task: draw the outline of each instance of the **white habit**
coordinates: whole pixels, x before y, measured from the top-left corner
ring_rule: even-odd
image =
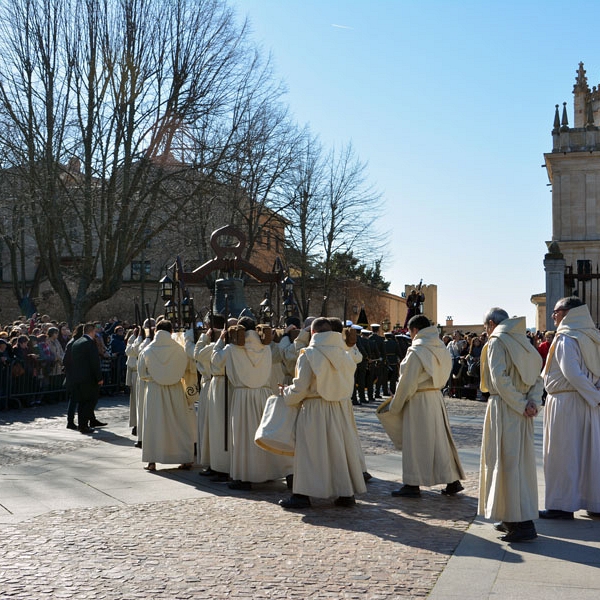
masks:
[[[194,462],[194,441],[195,437],[193,422],[190,418],[190,408],[186,398],[183,380],[188,364],[188,358],[184,349],[167,331],[157,330],[154,339],[138,356],[138,377],[145,382],[144,422],[142,444],[142,460],[146,462],[158,462],[168,464]]]
[[[600,513],[600,335],[591,318],[586,305],[569,310],[561,322],[549,353],[544,373],[544,382],[548,394],[544,411],[544,446],[545,508],[572,512],[582,509]]]
[[[333,331],[312,334],[308,347],[300,351],[294,381],[283,392],[289,406],[300,405],[296,428],[296,442],[294,460],[293,493],[322,498],[347,497],[366,492],[360,453],[356,443],[356,431],[352,413],[348,408],[348,399],[351,395],[354,383],[355,362],[343,346],[341,334]]]
[[[481,390],[490,392],[484,423],[481,454],[478,512],[488,518],[509,522],[522,522],[536,519],[538,515],[537,477],[533,436],[533,418],[523,415],[529,399],[540,405],[543,388],[541,376],[542,359],[526,335],[525,317],[504,320],[496,326],[482,352],[481,359]]]
[[[284,477],[291,472],[291,458],[278,455],[265,451],[254,443],[256,430],[260,424],[267,399],[273,393],[270,387],[271,367],[271,348],[267,345],[262,345],[257,331],[245,331],[245,346],[230,344],[225,345],[222,339],[216,342],[213,352],[212,363],[218,367],[225,365],[229,384],[232,389],[231,406],[232,447],[230,476],[234,480],[257,483]]]
[[[448,484],[465,477],[452,436],[441,389],[447,382],[452,366],[452,360],[446,348],[439,338],[437,327],[429,327],[419,330],[399,367],[399,379],[389,410],[391,414],[397,414],[401,420],[403,481],[404,485],[421,486],[432,486],[438,484]]]

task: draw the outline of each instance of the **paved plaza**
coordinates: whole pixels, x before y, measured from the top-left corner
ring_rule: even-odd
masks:
[[[60,404],[0,413],[0,598],[189,599],[309,599],[313,598],[378,599],[431,597],[436,599],[541,598],[560,594],[561,600],[596,598],[600,595],[600,522],[579,511],[574,522],[537,522],[538,540],[513,546],[500,541],[489,523],[476,516],[479,447],[485,403],[448,398],[447,403],[455,439],[468,476],[463,493],[451,498],[439,494],[443,486],[424,488],[421,499],[393,498],[390,493],[401,480],[401,458],[379,426],[373,405],[356,407],[355,414],[372,479],[354,509],[337,508],[330,502],[315,500],[311,509],[285,512],[276,502],[289,493],[282,482],[255,485],[252,492],[235,492],[198,474],[198,469],[180,472],[175,465],[159,465],[156,473],[145,472],[128,425],[128,397],[101,398],[97,417],[109,424],[90,437],[65,429],[65,404]],[[538,416],[536,431],[538,458],[541,445],[541,420]],[[540,496],[543,505],[543,476],[539,469]]]

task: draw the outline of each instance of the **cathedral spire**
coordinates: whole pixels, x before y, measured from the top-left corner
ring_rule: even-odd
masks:
[[[567,103],[563,101],[563,107],[561,125],[561,131],[568,131],[569,129],[568,119],[567,112],[567,107],[566,109]]]
[[[586,74],[586,70],[584,68],[584,63],[580,61],[577,73],[576,82],[574,86],[573,92],[575,93],[580,92],[589,93],[589,88]]]
[[[587,120],[587,105],[589,101],[590,91],[586,74],[583,62],[580,62],[577,72],[576,81],[573,88],[574,102],[574,128],[582,128],[586,126]]]
[[[594,114],[593,107],[591,99],[589,100],[587,104],[586,130],[587,129],[589,130],[596,129],[594,122]]]
[[[555,106],[555,111],[553,129],[552,133],[558,133],[560,128],[560,126],[559,105],[557,103]]]

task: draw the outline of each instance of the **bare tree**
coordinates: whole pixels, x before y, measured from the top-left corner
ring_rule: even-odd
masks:
[[[54,290],[58,293],[71,321],[81,320],[95,304],[110,297],[121,287],[124,270],[150,240],[169,227],[196,192],[207,171],[216,172],[216,164],[202,165],[176,159],[173,153],[178,131],[229,128],[237,92],[248,77],[246,27],[238,27],[229,8],[217,0],[35,0],[15,0],[0,7],[0,141],[13,175],[13,187],[38,248],[39,260]],[[213,161],[227,154],[222,147],[212,152]]]
[[[300,135],[289,117],[287,108],[281,101],[283,89],[272,81],[269,67],[238,106],[238,125],[231,149],[230,159],[221,175],[226,196],[226,204],[229,208],[229,221],[240,225],[247,238],[245,257],[249,259],[264,230],[269,233],[271,221],[282,217],[288,200],[282,191],[286,177],[293,167]]]
[[[379,215],[381,197],[367,181],[366,166],[356,155],[351,142],[337,151],[332,149],[325,163],[325,184],[321,206],[322,230],[322,268],[324,300],[322,310],[326,315],[328,298],[330,294],[333,280],[332,273],[333,259],[336,254],[351,250],[355,258],[362,260],[369,255],[378,255],[383,240],[382,236],[375,233],[371,226]]]
[[[303,146],[298,154],[295,167],[288,181],[290,200],[285,213],[290,223],[287,239],[287,264],[293,269],[300,311],[304,317],[308,316],[310,299],[309,281],[315,274],[315,267],[318,262],[322,233],[321,208],[324,180],[324,167],[322,149],[319,140],[306,129],[303,138]]]

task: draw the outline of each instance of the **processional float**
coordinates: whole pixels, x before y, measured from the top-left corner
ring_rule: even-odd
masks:
[[[226,320],[230,317],[250,316],[262,323],[270,325],[280,325],[281,316],[280,303],[276,301],[274,310],[271,300],[276,292],[283,297],[284,317],[297,315],[298,311],[293,292],[294,282],[286,271],[280,258],[276,258],[271,272],[263,271],[242,256],[246,246],[246,235],[231,224],[215,230],[211,235],[210,244],[215,254],[214,258],[192,271],[184,271],[179,256],[173,265],[167,268],[167,274],[159,281],[161,298],[165,301],[164,316],[173,323],[175,331],[192,327],[196,328],[198,316],[188,286],[205,284],[212,273],[219,271],[225,276],[216,280],[211,295],[209,312],[201,316],[204,323],[210,320],[213,315],[222,315]],[[244,290],[244,279],[233,275],[242,272],[260,283],[269,285],[269,290],[255,313],[246,301]],[[222,243],[222,238],[226,239],[227,243]],[[169,270],[173,276],[169,277]]]

